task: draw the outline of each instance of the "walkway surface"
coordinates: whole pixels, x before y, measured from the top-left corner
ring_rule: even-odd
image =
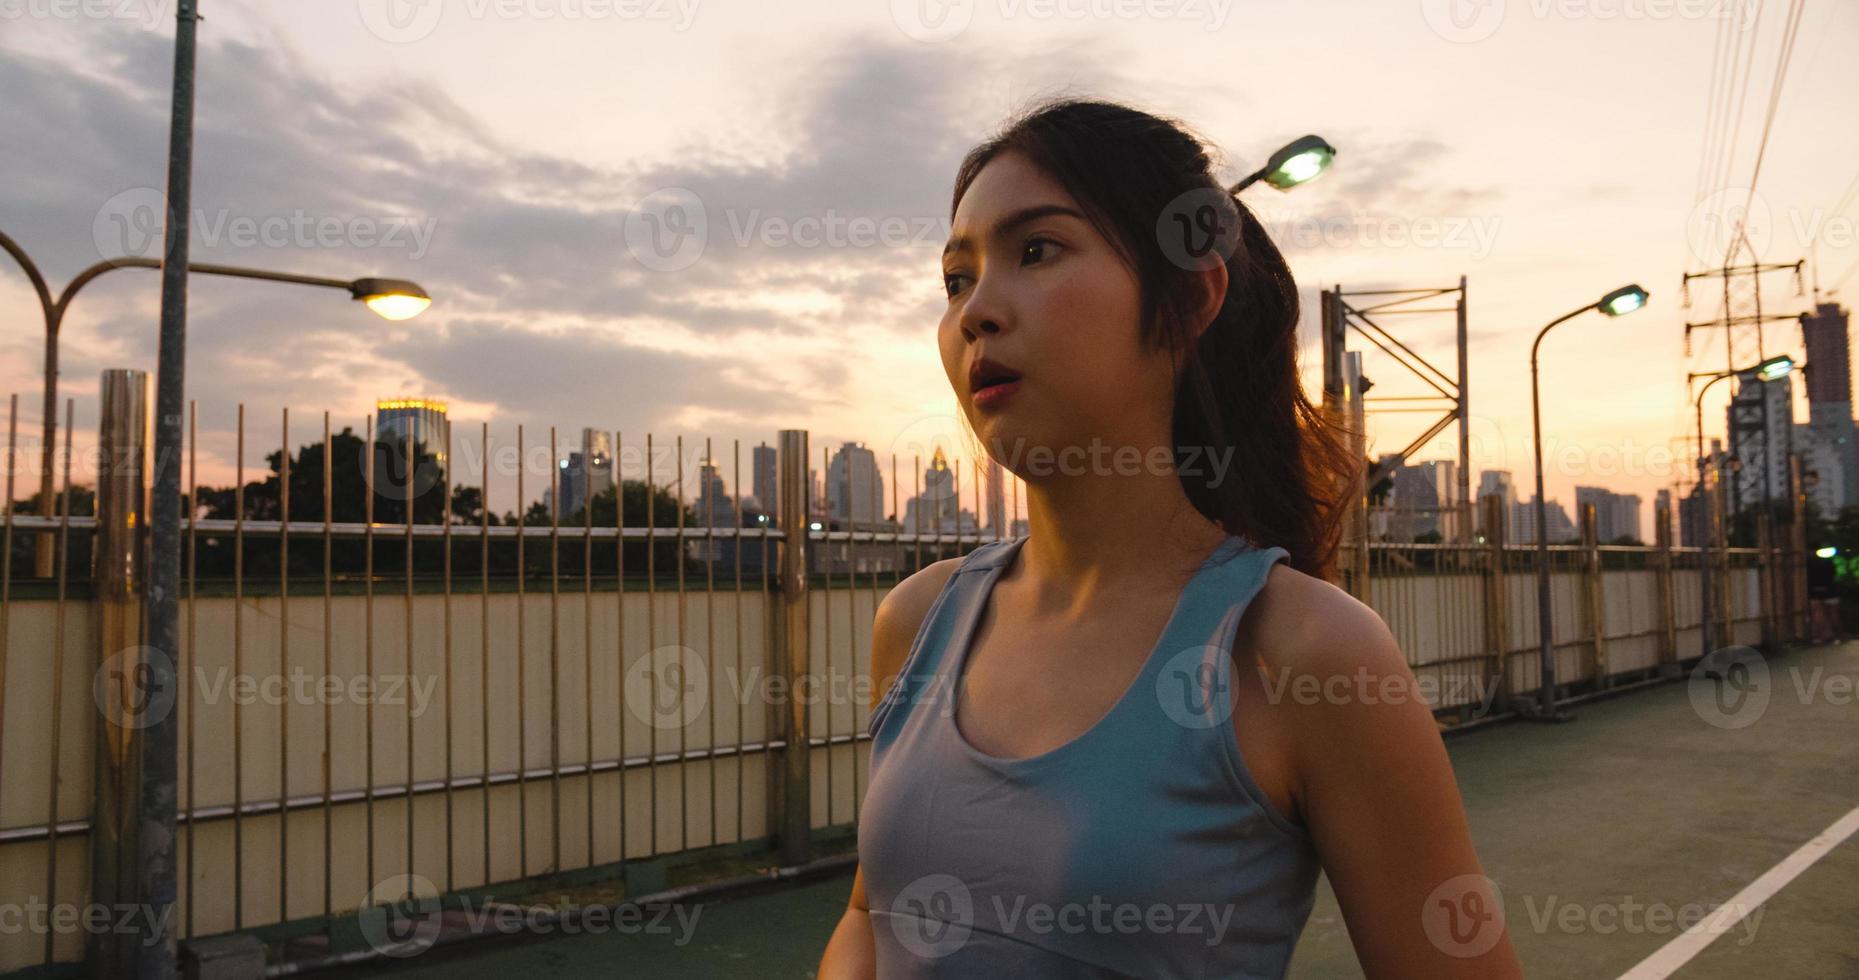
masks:
[[[1449,746],[1485,869],[1499,887],[1512,936],[1532,980],[1568,978],[1827,980],[1859,977],[1859,784],[1859,641],[1783,653],[1721,691],[1693,681],[1671,683],[1576,707],[1574,722],[1561,725],[1506,724],[1452,738]],[[809,978],[848,898],[850,875],[748,898],[703,904],[688,933],[674,920],[658,931],[611,929],[596,935],[494,939],[328,976],[461,980],[482,977]],[[1360,977],[1342,918],[1325,884],[1289,973],[1294,978]],[[1687,934],[1685,926],[1710,910],[1740,905],[1749,912],[1713,937]]]

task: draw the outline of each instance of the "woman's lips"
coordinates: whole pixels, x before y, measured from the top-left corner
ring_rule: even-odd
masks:
[[[994,384],[978,389],[973,393],[972,400],[977,409],[990,410],[1000,407],[1019,389],[1022,380],[1017,378],[1010,381]]]

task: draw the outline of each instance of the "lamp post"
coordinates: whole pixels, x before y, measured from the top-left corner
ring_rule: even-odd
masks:
[[[1704,445],[1702,402],[1709,389],[1717,382],[1732,376],[1748,376],[1763,382],[1777,380],[1788,375],[1798,366],[1789,355],[1784,354],[1765,360],[1750,368],[1715,372],[1695,372],[1688,375],[1688,379],[1709,378],[1695,399],[1696,428],[1698,440],[1698,466],[1699,506],[1703,504],[1702,490],[1705,480],[1707,461]],[[1701,655],[1708,656],[1712,649],[1712,636],[1715,625],[1708,557],[1707,553],[1700,561]]]
[[[81,271],[55,299],[41,271],[15,240],[0,231],[0,248],[10,254],[26,273],[40,302],[45,326],[44,403],[40,460],[40,515],[54,517],[52,451],[55,444],[57,383],[60,327],[71,302],[83,287],[103,274],[118,268],[161,269],[159,260],[139,257],[122,257],[99,262]],[[419,314],[432,300],[420,285],[406,280],[375,278],[343,280],[224,265],[189,262],[186,269],[191,273],[342,289],[383,317],[395,321]],[[52,575],[51,532],[40,532],[35,541],[35,576],[43,578]]]
[[[1529,716],[1541,720],[1565,721],[1570,717],[1565,713],[1557,714],[1555,707],[1555,672],[1552,645],[1553,627],[1547,533],[1538,367],[1538,352],[1543,338],[1553,327],[1592,310],[1597,310],[1610,317],[1624,316],[1644,307],[1649,294],[1636,284],[1612,291],[1596,302],[1579,308],[1554,320],[1540,330],[1531,348],[1531,386],[1536,499],[1534,505],[1538,572],[1540,665],[1541,679],[1538,705]]]
[[[1230,193],[1237,194],[1261,179],[1283,192],[1317,178],[1329,168],[1337,152],[1335,148],[1320,136],[1308,135],[1285,145],[1272,155],[1265,166],[1244,178],[1230,188]]]

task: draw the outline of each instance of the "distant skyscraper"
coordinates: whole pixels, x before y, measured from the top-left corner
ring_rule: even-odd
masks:
[[[584,427],[580,450],[569,454],[567,458],[558,462],[558,479],[561,489],[558,517],[567,517],[581,510],[587,500],[613,489],[611,441],[610,432]],[[545,496],[550,496],[549,491],[545,488]]]
[[[941,447],[937,447],[928,466],[922,474],[923,492],[907,501],[903,527],[904,532],[936,533],[939,527],[944,534],[958,533],[962,525],[962,517],[966,512],[960,511],[956,474],[947,461]]]
[[[447,407],[442,401],[420,398],[377,399],[376,438],[380,439],[388,434],[409,435],[435,457],[442,465],[445,461],[445,427]]]
[[[1793,374],[1774,381],[1737,380],[1738,387],[1727,410],[1731,455],[1742,464],[1733,473],[1732,487],[1726,513],[1733,514],[1761,505],[1765,499],[1785,501],[1788,491],[1788,455],[1793,428],[1792,409]]]
[[[1811,415],[1805,429],[1797,428],[1796,450],[1803,456],[1803,476],[1814,475],[1806,489],[1823,515],[1831,516],[1846,506],[1859,503],[1859,444],[1853,419],[1848,311],[1833,303],[1818,303],[1814,314],[1802,317],[1802,328],[1807,360],[1803,370]]]
[[[1641,537],[1639,514],[1642,499],[1636,495],[1623,495],[1601,488],[1577,486],[1576,491],[1577,508],[1592,503],[1595,507],[1596,532],[1599,543],[1610,543],[1623,535],[1650,544]]]
[[[830,459],[826,481],[826,493],[830,515],[845,529],[866,530],[876,527],[882,519],[883,481],[878,471],[876,454],[862,444],[847,442]]]
[[[416,492],[442,486],[449,461],[447,451],[447,407],[444,402],[422,398],[386,398],[377,400],[376,408],[375,437],[376,441],[388,441],[400,438],[411,438],[418,449],[431,457],[439,470],[428,480],[421,480],[426,485],[413,487]]]
[[[773,515],[778,514],[778,489],[777,449],[764,443],[752,449],[752,482],[753,494],[763,513]]]

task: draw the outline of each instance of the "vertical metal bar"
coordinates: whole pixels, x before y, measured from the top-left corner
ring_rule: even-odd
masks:
[[[656,703],[657,665],[656,596],[656,519],[654,510],[656,493],[654,478],[655,461],[652,445],[652,434],[648,432],[646,438],[646,550],[647,572],[647,679],[652,703]],[[658,762],[657,739],[659,726],[657,716],[648,716],[648,764],[647,769],[649,794],[648,805],[650,836],[648,858],[659,853],[657,832],[659,820],[657,766]]]
[[[199,507],[197,469],[197,403],[190,399],[187,444],[188,465],[186,574],[187,594],[186,643],[177,648],[176,705],[185,714],[185,766],[187,771],[186,874],[184,885],[187,895],[184,920],[185,935],[194,937],[195,849],[195,822],[192,815],[195,805],[195,709],[187,680],[198,661],[196,649],[197,627],[197,541],[196,524]]]
[[[734,579],[735,669],[738,678],[744,677],[742,578],[743,547],[742,488],[740,469],[740,438],[732,442],[733,459],[731,485],[735,490],[732,501],[733,521],[737,535],[732,546]],[[743,828],[745,780],[742,747],[746,740],[743,730],[746,698],[737,697],[735,726],[736,816],[734,841],[742,841],[745,836]],[[732,689],[740,689],[740,685],[732,685]]]
[[[455,887],[455,808],[454,783],[457,774],[454,765],[454,712],[453,680],[455,671],[452,644],[452,545],[453,525],[451,472],[455,462],[450,421],[448,416],[442,421],[444,450],[441,477],[440,519],[443,526],[442,553],[442,632],[444,688],[444,771],[446,824],[445,841],[445,892],[450,893]]]
[[[490,885],[492,870],[491,860],[492,838],[490,770],[489,673],[490,649],[489,639],[490,571],[490,557],[488,528],[491,510],[488,494],[490,462],[487,420],[481,423],[480,442],[481,471],[480,476],[480,664],[480,784],[482,813],[482,857],[483,873],[479,885]]]
[[[677,489],[676,500],[676,619],[675,623],[678,657],[678,706],[679,714],[678,739],[679,761],[677,767],[679,779],[679,851],[688,850],[688,779],[690,764],[686,754],[688,735],[683,657],[687,648],[685,631],[687,610],[685,570],[687,555],[684,515],[685,511],[684,461],[682,453],[682,434],[675,438],[676,461],[675,472]]]
[[[707,684],[714,688],[715,663],[715,609],[717,600],[714,575],[714,554],[716,547],[715,524],[716,501],[713,495],[715,483],[720,480],[713,454],[711,439],[705,436],[705,463],[710,472],[703,480],[700,490],[704,511],[701,518],[705,533],[705,648],[702,656],[707,666],[704,675]],[[707,749],[709,753],[706,766],[709,777],[709,843],[713,845],[719,842],[717,819],[716,737],[715,710],[706,711],[708,736]],[[713,703],[707,695],[704,704]]]
[[[592,523],[592,471],[593,442],[590,430],[583,429],[582,506],[584,517],[582,540],[583,562],[583,640],[584,748],[583,752],[585,765],[584,790],[586,809],[586,866],[596,865],[594,831],[594,784],[593,706],[592,682],[594,591],[592,581],[592,554],[593,550]]]
[[[15,476],[18,466],[17,428],[18,394],[12,393],[9,400],[9,419],[7,447],[8,466],[6,471],[7,487],[5,500],[1,503],[3,528],[0,532],[0,733],[4,732],[7,668],[10,646],[8,642],[11,604],[10,586],[11,582],[13,532],[14,526]],[[5,799],[4,751],[0,751],[0,800]],[[45,446],[44,451],[49,452],[51,447]]]
[[[376,436],[374,416],[370,414],[364,417],[365,441],[364,574],[364,673],[371,683],[375,677],[374,659],[373,592],[374,520]],[[370,698],[364,709],[365,773],[365,836],[367,879],[371,887],[376,880],[375,835],[374,827],[376,784],[374,768],[374,701]]]
[[[823,652],[822,665],[823,680],[830,680],[833,667],[832,618],[831,608],[833,599],[832,579],[835,551],[831,536],[830,504],[831,494],[829,489],[827,496],[829,520],[822,532],[822,568],[820,592],[822,599]],[[835,755],[833,743],[833,711],[829,701],[824,712],[825,748],[823,760],[825,770],[826,824],[832,824],[835,799],[834,789]],[[831,474],[829,448],[822,446],[822,477],[830,488]],[[851,549],[849,529],[852,525],[850,500],[846,499],[848,538],[845,546],[849,557]],[[803,730],[799,737],[810,744],[811,730]],[[801,688],[789,687],[790,697]],[[849,473],[845,476],[848,491],[851,482]]]
[[[808,434],[806,430],[780,429],[779,484],[780,522],[784,535],[780,558],[783,624],[775,634],[777,668],[788,692],[799,691],[809,668],[809,604],[807,570],[809,494],[808,461]],[[805,698],[789,696],[783,726],[783,767],[776,785],[781,861],[790,866],[807,862],[810,849],[810,757],[808,704]]]
[[[146,482],[148,380],[145,372],[112,368],[101,373],[99,453],[91,575],[96,597],[95,670],[107,672],[100,680],[113,694],[101,700],[94,725],[90,842],[90,902],[106,908],[134,907],[139,847],[137,810],[142,764],[141,727],[159,712],[173,709],[154,700],[146,686],[147,652],[137,641],[141,596],[145,587],[142,530],[147,525]],[[93,976],[114,976],[133,971],[135,960],[134,936],[114,929],[90,929],[86,944],[87,967]]]
[[[196,0],[178,0],[167,182],[155,423],[155,476],[152,495],[151,558],[146,616],[146,643],[160,653],[150,658],[150,683],[153,690],[177,692],[179,679],[174,675],[178,646],[179,510],[178,459],[184,386],[186,309],[190,232]],[[148,842],[146,852],[138,855],[138,897],[153,913],[138,953],[136,975],[141,980],[165,980],[176,974],[176,945],[172,913],[175,888],[176,720],[170,711],[143,730],[144,759],[139,838]]]
[[[519,876],[527,879],[527,769],[524,650],[525,646],[525,581],[527,576],[525,540],[526,534],[526,508],[523,477],[527,468],[523,425],[517,425],[518,472],[516,512],[517,516],[516,543],[517,554],[516,607],[517,644],[516,649],[517,768],[519,859]]]
[[[404,652],[403,656],[404,684],[411,683],[415,675],[414,600],[414,541],[413,534],[416,470],[419,461],[415,434],[423,431],[424,425],[409,419],[401,438],[404,521],[403,573],[404,579],[403,618]],[[415,879],[415,856],[416,840],[415,817],[416,797],[413,790],[416,781],[415,764],[415,737],[413,711],[410,702],[402,706],[404,738],[406,869],[410,890]]]
[[[619,848],[619,860],[623,866],[627,856],[626,797],[626,741],[625,736],[627,705],[625,693],[626,673],[625,654],[625,568],[624,553],[626,524],[624,510],[625,499],[624,472],[621,462],[623,455],[623,430],[615,430],[612,466],[616,500],[615,536],[616,544],[616,616],[615,649],[616,698],[614,702],[616,719],[618,803],[616,820]]]
[[[556,427],[551,425],[549,429],[550,446],[549,465],[552,492],[549,510],[550,522],[550,602],[549,694],[551,706],[549,716],[551,779],[550,827],[552,870],[559,872],[563,867],[561,855],[562,820],[561,813],[560,748],[561,728],[559,599],[561,484]]]
[[[245,406],[240,402],[237,413],[237,433],[235,467],[234,594],[233,623],[233,678],[241,681],[244,677],[242,627],[243,611],[244,497],[243,460],[245,429]],[[234,930],[243,928],[243,757],[242,700],[234,697],[231,746],[233,756],[234,856],[233,866]]]
[[[323,547],[323,640],[322,675],[332,678],[333,620],[332,556],[333,548],[332,477],[334,461],[330,415],[326,409],[323,414],[321,510],[323,517],[322,543]],[[333,781],[332,777],[333,735],[333,698],[324,698],[322,717],[322,751],[320,765],[323,800],[323,915],[326,932],[333,919]],[[190,832],[194,823],[189,819]]]
[[[289,684],[289,594],[288,590],[291,450],[289,435],[288,406],[282,408],[279,492],[280,507],[279,550],[279,677]],[[279,922],[289,921],[288,820],[290,791],[289,742],[290,698],[282,698],[279,707],[279,807],[278,849]]]
[[[1469,404],[1468,303],[1468,282],[1466,276],[1460,275],[1456,307],[1457,385],[1456,413],[1458,418],[1458,463],[1456,468],[1457,504],[1453,509],[1459,525],[1454,534],[1441,536],[1443,540],[1450,540],[1465,544],[1471,543],[1471,528]]]
[[[48,853],[45,902],[50,907],[56,907],[56,878],[58,835],[58,796],[61,753],[63,678],[66,603],[66,571],[68,563],[68,539],[70,508],[70,448],[73,419],[73,399],[66,399],[64,479],[57,550],[56,587],[57,612],[55,618],[52,670],[50,732],[51,736],[49,778],[47,834]],[[44,945],[44,962],[54,962],[56,930],[46,929]]]

